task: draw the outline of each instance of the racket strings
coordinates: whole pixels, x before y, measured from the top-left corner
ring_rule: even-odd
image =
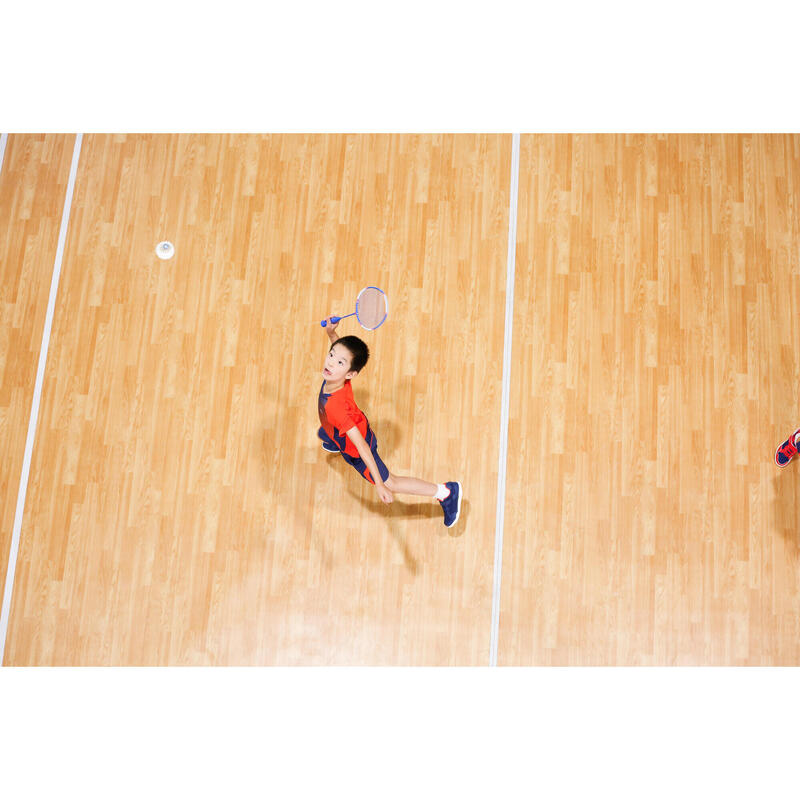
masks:
[[[357,300],[356,307],[356,313],[359,323],[364,327],[368,329],[375,329],[382,323],[387,314],[387,307],[385,295],[382,291],[376,288],[370,287],[361,292]]]

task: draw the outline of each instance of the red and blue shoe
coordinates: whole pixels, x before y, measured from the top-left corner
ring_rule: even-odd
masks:
[[[458,519],[460,514],[462,495],[461,486],[459,482],[446,482],[445,486],[449,489],[450,493],[446,499],[439,501],[442,506],[444,513],[444,522],[446,527],[452,527]]]
[[[800,432],[799,428],[784,442],[777,448],[775,455],[775,462],[780,467],[785,467],[798,453],[798,449],[795,442]]]

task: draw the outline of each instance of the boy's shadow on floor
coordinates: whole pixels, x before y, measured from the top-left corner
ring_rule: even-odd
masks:
[[[422,497],[419,502],[406,502],[396,499],[390,504],[386,504],[378,499],[367,499],[351,489],[347,489],[350,496],[357,500],[369,511],[385,519],[389,533],[396,542],[402,553],[406,566],[413,576],[417,576],[419,569],[418,561],[411,552],[400,524],[400,520],[417,519],[436,519],[440,525],[436,530],[436,536],[441,537],[459,538],[463,534],[469,510],[469,501],[462,501],[461,513],[458,522],[450,529],[444,527],[442,508],[433,501],[428,502]]]
[[[434,501],[422,497],[417,501],[398,500],[398,495],[394,495],[394,501],[390,504],[386,504],[378,499],[367,499],[348,488],[348,493],[370,511],[376,514],[393,519],[435,519],[442,525],[436,534],[441,537],[458,538],[463,535],[470,509],[470,504],[468,500],[462,500],[462,504],[459,519],[452,528],[445,528],[443,522],[443,512],[441,506]],[[407,495],[402,495],[406,497],[414,497]]]
[[[401,495],[406,499],[400,500],[396,494],[393,503],[388,505],[377,499],[367,499],[360,495],[348,485],[347,490],[349,494],[360,502],[371,512],[394,519],[418,519],[433,518],[444,519],[441,507],[432,500],[422,497],[415,499],[413,495]],[[383,418],[380,424],[380,436],[376,435],[378,439],[378,449],[388,452],[396,451],[402,441],[403,427]],[[461,512],[457,523],[450,529],[442,527],[438,535],[456,538],[462,536],[469,513],[469,501],[462,500]],[[363,390],[360,394],[360,399],[364,397],[364,406],[368,405],[369,393]]]
[[[409,548],[404,534],[399,525],[401,519],[438,519],[441,525],[437,530],[437,536],[456,538],[463,534],[469,512],[469,501],[463,501],[459,520],[452,529],[443,528],[443,513],[440,506],[432,500],[422,498],[417,502],[406,502],[396,499],[390,504],[384,504],[376,495],[374,499],[368,498],[353,489],[347,482],[353,470],[337,455],[330,455],[330,459],[337,463],[336,470],[346,487],[346,492],[369,511],[385,519],[389,533],[396,542],[402,553],[406,567],[415,577],[419,571],[419,563]],[[375,491],[370,484],[369,491]]]

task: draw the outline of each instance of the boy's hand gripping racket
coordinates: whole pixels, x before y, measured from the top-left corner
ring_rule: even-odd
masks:
[[[361,290],[357,296],[355,312],[340,317],[330,316],[331,324],[337,324],[340,320],[355,314],[360,325],[367,330],[375,330],[386,320],[388,313],[388,301],[385,293],[379,288],[371,286]],[[320,322],[323,328],[327,326],[327,319]]]

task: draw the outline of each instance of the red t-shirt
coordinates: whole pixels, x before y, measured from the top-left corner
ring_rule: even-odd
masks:
[[[355,457],[360,457],[355,446],[346,435],[347,431],[356,426],[369,446],[374,439],[367,418],[355,403],[350,381],[346,380],[342,388],[330,394],[326,394],[324,380],[320,390],[318,402],[318,409],[321,426],[326,433],[339,447],[346,454]]]

